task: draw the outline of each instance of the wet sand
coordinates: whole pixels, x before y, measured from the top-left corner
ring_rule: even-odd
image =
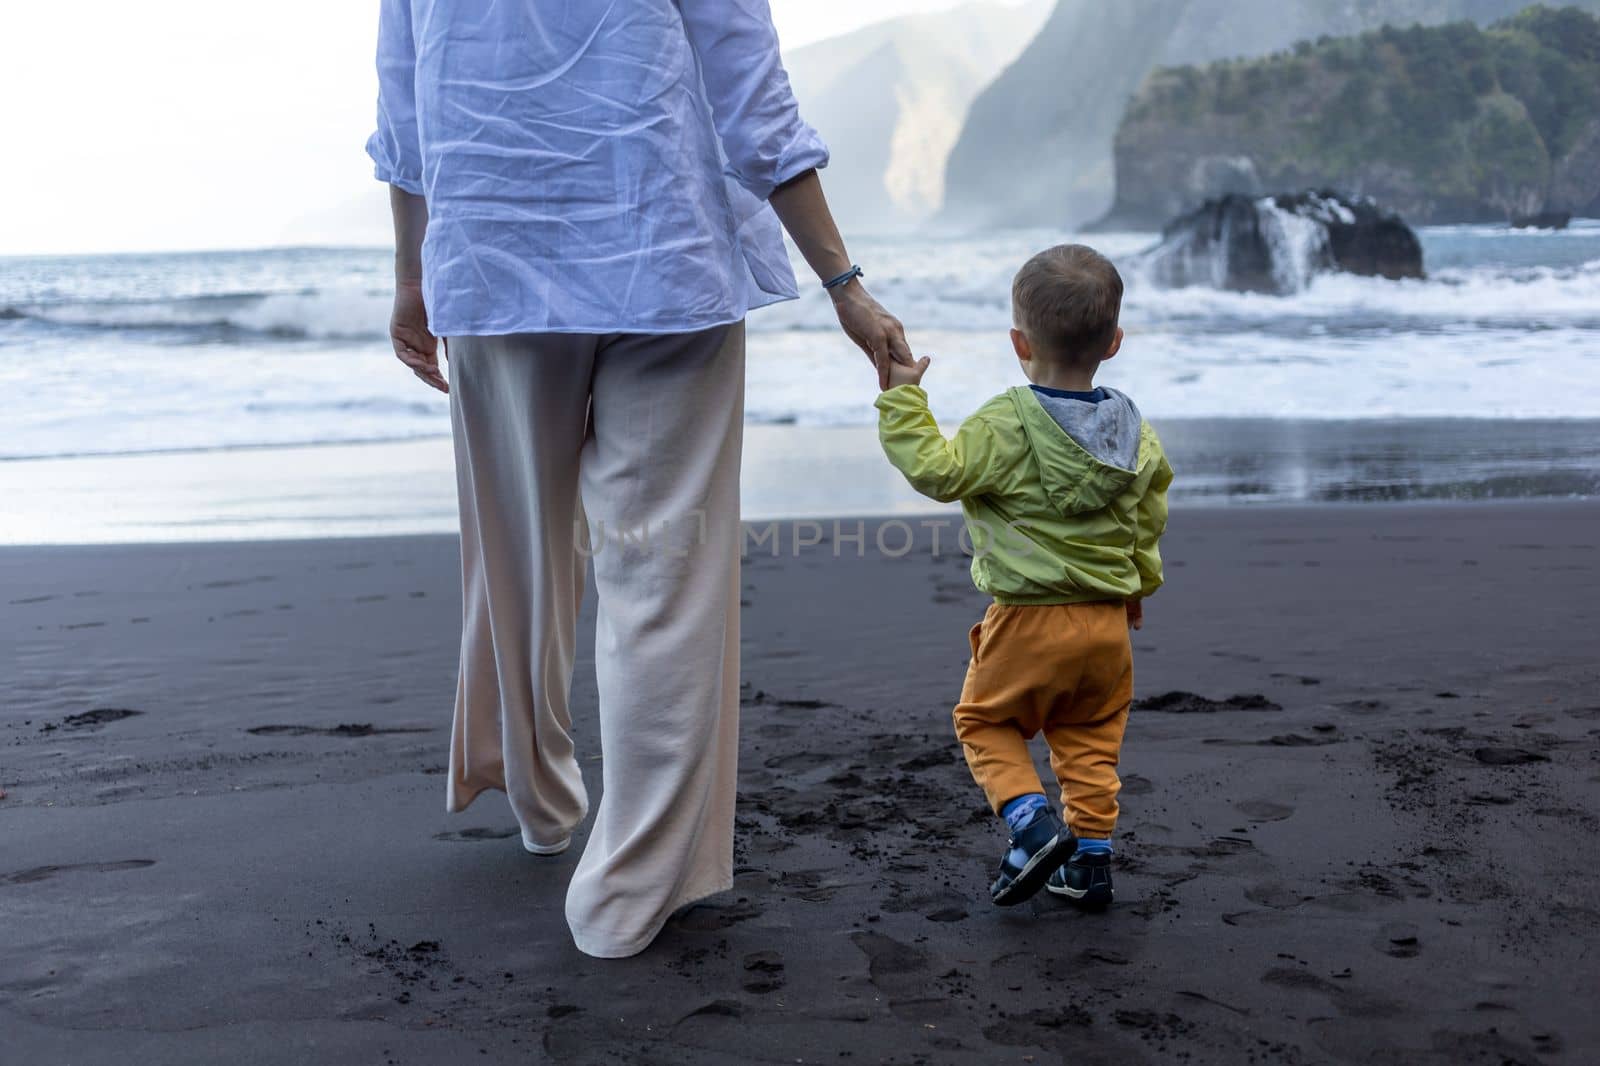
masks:
[[[679,916],[646,954],[617,963],[586,959],[571,946],[560,914],[563,884],[577,858],[523,854],[502,796],[488,795],[463,816],[443,813],[443,777],[458,622],[455,542],[445,537],[0,550],[0,1024],[6,1061],[30,1062],[1121,1062],[1582,1063],[1600,1056],[1600,916],[1592,881],[1600,850],[1599,503],[1521,502],[1176,510],[1167,545],[1169,579],[1136,639],[1141,704],[1129,728],[1114,910],[1084,916],[1048,897],[1002,912],[984,894],[1003,837],[967,775],[947,722],[964,667],[966,630],[984,605],[948,544],[890,560],[831,539],[796,556],[753,553],[745,568],[743,740],[736,890]],[[581,755],[598,790],[590,644],[583,641],[575,691]]]
[[[457,520],[452,449],[447,436],[419,440],[0,460],[0,546],[301,539],[455,533]],[[1163,442],[1180,476],[1171,493],[1178,504],[1408,502],[1600,497],[1600,420],[1419,419],[1346,421],[1285,419],[1159,419]],[[939,506],[918,495],[884,459],[875,426],[745,425],[741,513],[748,519],[922,515]]]

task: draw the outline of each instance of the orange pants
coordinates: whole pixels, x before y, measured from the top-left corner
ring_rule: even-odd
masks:
[[[1043,732],[1069,823],[1078,836],[1109,838],[1116,824],[1120,783],[1116,769],[1133,691],[1132,657],[1125,607],[1120,601],[1036,606],[992,605],[970,634],[972,654],[960,701],[954,711],[955,730],[972,773],[997,813],[1011,798],[1044,791],[1029,752],[1028,739]]]

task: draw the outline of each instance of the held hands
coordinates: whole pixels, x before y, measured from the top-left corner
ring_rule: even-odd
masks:
[[[1125,600],[1127,618],[1130,629],[1137,631],[1142,629],[1144,618],[1142,600],[1136,599]]]
[[[884,390],[902,385],[919,385],[931,361],[930,357],[924,356],[909,366],[899,363],[891,363],[888,368],[888,382]]]
[[[901,322],[878,303],[857,279],[840,286],[830,292],[840,324],[847,336],[867,355],[877,369],[880,389],[889,389],[891,368],[912,368],[916,362],[907,343]]]
[[[439,341],[430,331],[420,286],[413,282],[397,282],[390,326],[390,337],[396,356],[426,384],[448,394],[449,386],[440,369],[438,358]]]

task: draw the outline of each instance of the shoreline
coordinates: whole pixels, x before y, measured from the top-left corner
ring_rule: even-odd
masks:
[[[1535,427],[1600,426],[1600,417],[1588,416],[1535,415],[1512,417],[1493,415],[1428,416],[1415,418],[1377,417],[1368,419],[1295,417],[1269,418],[1253,415],[1189,417],[1162,419],[1160,425],[1193,426],[1317,426],[1372,427],[1403,432],[1409,427],[1434,428],[1452,426],[1461,428],[1502,425]],[[359,439],[263,443],[222,444],[211,446],[153,448],[122,451],[65,452],[34,455],[0,455],[0,468],[9,463],[25,464],[60,462],[105,461],[161,457],[225,455],[236,452],[275,451],[290,452],[448,442],[452,439],[449,431]],[[799,424],[791,420],[746,421],[745,432],[802,433],[861,433],[873,428],[870,424]]]
[[[448,436],[375,443],[272,446],[0,462],[0,545],[148,543],[298,539],[449,533],[457,528],[452,451]],[[1172,494],[1173,507],[1295,505],[1441,500],[1582,499],[1600,495],[1600,420],[1514,420],[1319,421],[1242,419],[1173,419],[1157,424],[1179,475]],[[749,521],[886,517],[941,512],[941,506],[913,492],[883,458],[872,426],[826,427],[757,424],[745,426],[743,517]]]

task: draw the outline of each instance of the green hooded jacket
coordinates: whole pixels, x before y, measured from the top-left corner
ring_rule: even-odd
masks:
[[[1027,387],[1015,387],[985,403],[949,440],[941,434],[920,386],[902,385],[881,393],[877,401],[881,442],[889,459],[917,491],[942,503],[960,499],[974,550],[972,577],[976,586],[1002,604],[1045,604],[1136,599],[1151,595],[1164,581],[1158,543],[1167,522],[1166,492],[1174,476],[1156,433],[1124,394],[1108,388],[1099,403],[1045,395]]]

